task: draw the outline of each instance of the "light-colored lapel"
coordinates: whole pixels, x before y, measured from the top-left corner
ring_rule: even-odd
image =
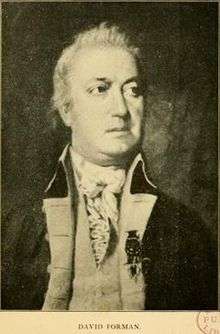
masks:
[[[122,291],[121,292],[123,308],[127,310],[140,310],[145,308],[145,286],[142,273],[139,275],[136,280],[132,279],[129,275],[128,270],[128,266],[126,265],[127,257],[125,250],[125,245],[128,234],[128,231],[136,230],[141,242],[145,231],[152,211],[157,199],[156,195],[148,193],[137,193],[131,194],[131,184],[134,171],[139,161],[141,160],[143,176],[151,187],[156,188],[148,179],[145,173],[143,160],[140,154],[139,154],[134,161],[130,169],[129,170],[123,190],[121,202],[120,217],[120,243],[119,247],[120,255],[120,267],[121,287]]]
[[[68,196],[60,198],[48,198],[44,199],[44,209],[46,216],[47,226],[49,238],[49,242],[51,257],[51,263],[50,278],[47,292],[43,307],[43,310],[63,310],[68,308],[69,300],[71,296],[71,288],[73,276],[73,258],[75,234],[75,225],[72,207],[71,192],[69,184],[69,180],[67,180],[68,190]],[[66,147],[60,159],[65,172],[64,177],[68,174],[67,167],[64,160],[68,153],[68,147]],[[55,175],[48,187],[47,191],[52,187],[56,179],[56,175]]]

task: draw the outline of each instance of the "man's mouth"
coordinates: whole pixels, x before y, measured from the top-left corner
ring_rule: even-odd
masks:
[[[106,131],[108,132],[125,132],[129,131],[129,127],[125,125],[123,126],[117,126],[111,127],[111,128]]]

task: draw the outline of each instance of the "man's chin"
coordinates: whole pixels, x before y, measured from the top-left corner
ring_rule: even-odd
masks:
[[[117,161],[117,159],[121,161],[123,158],[126,162],[130,157],[133,157],[133,152],[137,151],[137,144],[130,145],[122,143],[123,144],[117,145],[110,145],[104,149],[102,147],[101,153],[110,159],[114,159],[114,161]]]

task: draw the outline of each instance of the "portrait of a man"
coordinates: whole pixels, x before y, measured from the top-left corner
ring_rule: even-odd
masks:
[[[53,80],[48,113],[53,128],[67,133],[65,142],[57,160],[46,179],[44,191],[39,194],[37,199],[7,211],[3,222],[2,237],[2,309],[34,309],[46,311],[62,310],[71,311],[124,311],[151,310],[182,310],[217,309],[217,243],[198,212],[172,196],[156,183],[151,175],[151,163],[147,152],[151,152],[153,145],[151,141],[154,137],[149,129],[152,125],[150,98],[153,88],[145,55],[148,49],[143,50],[131,27],[118,20],[100,14],[99,19],[75,30],[71,39],[59,50],[51,72]],[[175,103],[164,98],[159,91],[155,98],[163,99],[157,110],[161,118],[166,118],[165,107],[167,115],[177,111],[175,104],[181,103],[184,95],[179,94]],[[47,8],[47,19],[51,18],[56,8],[53,4],[40,4],[37,10]],[[93,13],[95,5],[102,14],[107,5],[87,4],[83,8]],[[112,12],[116,13],[117,4],[108,4]],[[131,6],[128,17],[131,23],[131,13],[139,4]],[[64,6],[84,6],[71,3]],[[30,183],[31,190],[34,178],[32,174]],[[9,7],[5,7],[5,13],[9,12]],[[141,34],[142,45],[145,37]],[[146,10],[153,8],[146,5]],[[46,164],[41,160],[41,167]]]

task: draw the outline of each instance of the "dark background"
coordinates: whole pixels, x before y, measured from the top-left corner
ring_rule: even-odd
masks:
[[[7,214],[12,207],[26,204],[30,205],[40,199],[54,171],[56,161],[64,146],[66,138],[61,131],[52,131],[46,118],[49,108],[49,101],[53,91],[52,84],[53,69],[62,50],[68,44],[75,32],[88,24],[109,20],[123,22],[144,48],[149,93],[146,103],[146,134],[144,140],[144,149],[152,179],[163,191],[195,210],[203,219],[215,238],[217,234],[217,40],[218,7],[217,3],[103,3],[3,3],[2,19],[3,23],[2,62],[2,201],[3,216]]]

